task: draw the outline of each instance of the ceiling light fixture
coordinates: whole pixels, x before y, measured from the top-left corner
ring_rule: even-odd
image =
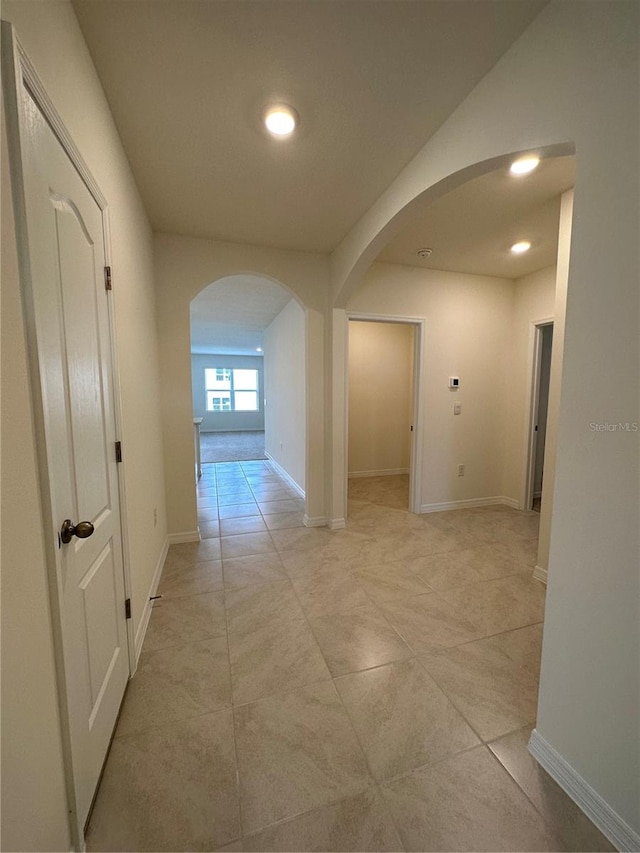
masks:
[[[521,241],[516,243],[511,246],[511,252],[515,254],[521,254],[527,251],[531,248],[531,243],[528,241]]]
[[[536,156],[530,156],[519,159],[513,162],[510,168],[511,173],[515,175],[523,175],[531,172],[540,164],[540,158]]]
[[[425,260],[429,258],[433,252],[432,248],[422,248],[417,251],[417,255],[421,260]]]
[[[256,350],[256,352],[261,353],[263,352],[263,349],[261,347],[257,347]]]
[[[297,126],[299,118],[297,113],[293,108],[283,104],[268,107],[264,115],[264,122],[267,129],[272,135],[281,138],[291,135]]]

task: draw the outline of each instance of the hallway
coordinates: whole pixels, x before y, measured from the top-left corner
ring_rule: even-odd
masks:
[[[527,753],[526,743],[535,720],[545,587],[533,580],[539,515],[496,506],[418,516],[407,513],[408,485],[406,476],[351,480],[348,528],[340,531],[303,527],[303,500],[263,461],[206,465],[197,493],[202,542],[170,546],[137,673],[130,683],[88,831],[87,850],[612,850],[609,844]]]

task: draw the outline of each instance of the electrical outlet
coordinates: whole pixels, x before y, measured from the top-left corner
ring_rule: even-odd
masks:
[[[154,528],[157,526],[157,508],[154,508],[153,512],[153,516]]]
[[[459,477],[463,477],[465,473],[465,465],[460,463],[457,467],[457,476]]]

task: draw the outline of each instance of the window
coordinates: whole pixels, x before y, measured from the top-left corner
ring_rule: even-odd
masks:
[[[254,369],[205,368],[206,410],[214,412],[230,411],[243,412],[253,412],[259,410],[258,401],[258,371]]]

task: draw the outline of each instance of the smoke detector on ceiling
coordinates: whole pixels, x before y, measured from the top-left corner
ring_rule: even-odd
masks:
[[[417,256],[422,260],[426,260],[431,256],[433,251],[432,248],[422,248],[417,251]]]

